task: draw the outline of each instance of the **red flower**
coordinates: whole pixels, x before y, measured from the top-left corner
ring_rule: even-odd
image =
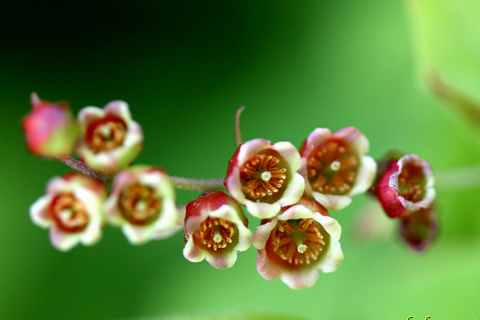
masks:
[[[387,162],[385,169],[380,175],[377,185],[375,188],[375,193],[384,210],[390,218],[405,218],[421,208],[425,209],[431,206],[435,197],[434,182],[434,178],[432,169],[428,161],[422,160],[416,155],[409,154],[397,159],[392,159]]]

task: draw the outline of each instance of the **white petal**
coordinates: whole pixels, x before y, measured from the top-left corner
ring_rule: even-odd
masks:
[[[350,195],[354,195],[358,194],[363,193],[369,189],[373,182],[376,176],[377,169],[377,165],[376,161],[372,158],[368,156],[363,156],[359,167],[354,185],[348,194]]]
[[[187,259],[192,262],[198,262],[202,261],[205,257],[205,253],[201,250],[200,250],[195,246],[193,241],[193,237],[190,237],[185,246],[183,253],[186,259]]]
[[[280,276],[282,281],[288,285],[292,289],[302,289],[312,287],[315,283],[319,277],[317,269],[313,268],[306,269],[291,271],[283,271]]]
[[[263,219],[269,218],[273,217],[279,213],[281,208],[280,204],[277,202],[272,204],[259,202],[249,201],[251,200],[246,200],[245,203],[247,210],[255,217]]]
[[[313,192],[312,194],[315,199],[321,204],[330,210],[339,210],[344,208],[350,204],[352,199],[348,196],[335,195],[327,194],[322,194],[318,192]]]
[[[78,244],[80,240],[80,234],[74,234],[66,233],[60,230],[54,225],[50,228],[50,238],[53,245],[55,247],[59,250],[64,251],[68,251]]]
[[[30,217],[33,223],[40,227],[44,228],[48,228],[52,223],[52,220],[48,217],[47,207],[50,201],[50,197],[48,196],[43,196],[33,203],[30,207]]]

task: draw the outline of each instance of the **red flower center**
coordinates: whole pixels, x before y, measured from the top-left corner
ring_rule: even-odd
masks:
[[[308,178],[313,190],[322,193],[341,195],[346,194],[353,186],[359,165],[358,156],[349,151],[340,141],[326,141],[317,147],[308,158],[307,165]]]
[[[270,259],[276,263],[290,268],[300,267],[303,265],[309,265],[320,258],[324,253],[329,240],[329,236],[325,231],[322,226],[312,219],[306,219],[283,221],[279,221],[271,233],[266,245],[266,252]]]
[[[262,199],[263,201],[272,203],[279,199],[285,188],[284,187],[287,176],[287,165],[281,160],[280,155],[259,153],[247,161],[242,168],[240,176],[243,187],[243,191],[250,200],[255,200]]]
[[[92,121],[88,126],[86,134],[86,141],[90,148],[95,153],[97,153],[114,149],[122,145],[125,138],[127,127],[126,123],[120,117],[113,115],[106,115],[105,117]]]
[[[398,178],[398,186],[399,190],[398,194],[403,197],[408,201],[413,202],[417,202],[423,199],[424,197],[425,175],[421,166],[415,163],[411,162],[403,166]]]
[[[236,235],[236,228],[234,224],[226,220],[221,218],[217,218],[207,217],[206,220],[202,222],[199,228],[194,234],[194,239],[198,241],[205,247],[210,249],[211,247],[215,251],[221,250],[226,248],[228,244],[233,242]]]
[[[139,183],[134,183],[124,190],[121,195],[119,201],[119,206],[122,216],[133,225],[142,226],[150,224],[158,219],[162,206],[162,202],[153,188]]]
[[[55,222],[58,228],[66,232],[73,233],[83,231],[87,226],[89,222],[89,217],[82,202],[77,199],[72,193],[65,193],[55,196],[50,204],[49,211],[52,218]]]

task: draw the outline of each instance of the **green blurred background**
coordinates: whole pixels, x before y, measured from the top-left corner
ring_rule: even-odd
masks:
[[[471,319],[480,318],[479,296],[480,278],[480,187],[460,187],[450,182],[448,172],[480,164],[479,135],[445,103],[433,97],[422,83],[420,71],[426,56],[421,43],[428,33],[417,36],[406,7],[402,1],[212,1],[197,0],[185,1],[56,1],[44,2],[0,2],[0,105],[2,111],[0,173],[0,211],[3,217],[0,227],[0,319],[188,319],[192,316],[216,319],[255,319],[407,319]],[[375,221],[386,228],[368,236],[358,230],[362,218],[369,204],[366,196],[357,196],[349,208],[331,214],[343,224],[342,247],[346,258],[336,273],[322,274],[313,288],[294,292],[279,280],[266,281],[257,274],[255,248],[239,254],[235,267],[218,271],[205,262],[194,264],[183,258],[183,234],[137,247],[129,245],[119,230],[108,226],[101,241],[93,247],[80,246],[67,253],[58,252],[50,245],[47,232],[30,223],[28,206],[45,193],[46,181],[69,170],[63,164],[31,156],[24,145],[19,120],[30,110],[29,95],[34,90],[45,100],[69,100],[75,113],[86,105],[102,106],[115,98],[129,102],[134,119],[143,126],[145,137],[144,149],[136,162],[165,167],[171,175],[201,178],[224,177],[228,160],[235,151],[233,120],[236,109],[245,104],[241,127],[245,140],[261,137],[274,141],[288,140],[298,146],[315,127],[327,127],[334,131],[353,124],[370,139],[370,154],[378,159],[390,148],[404,149],[428,159],[439,176],[438,207],[441,223],[439,238],[426,253],[414,254],[398,240],[395,223],[378,214]],[[475,61],[446,56],[439,62],[466,90],[475,88],[472,78],[460,77],[454,62],[461,61],[465,70],[477,70],[479,55]],[[198,194],[181,190],[178,194],[178,204],[189,202]],[[448,27],[429,30],[443,46]],[[479,52],[479,38],[458,35]],[[480,11],[462,10],[476,18]],[[439,26],[443,18],[431,18]],[[446,9],[442,15],[459,13]],[[259,221],[251,219],[252,231]]]

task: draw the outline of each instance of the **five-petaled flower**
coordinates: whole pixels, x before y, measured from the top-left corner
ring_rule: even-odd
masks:
[[[185,238],[186,244],[183,252],[185,257],[192,262],[199,262],[205,259],[214,267],[220,269],[232,267],[237,259],[237,251],[245,251],[251,246],[252,240],[252,232],[247,228],[248,222],[240,206],[227,195],[222,192],[215,192],[203,196],[189,203],[186,208],[185,225]]]
[[[86,164],[93,169],[111,174],[114,174],[130,165],[142,149],[143,134],[140,125],[132,119],[127,103],[120,101],[112,101],[102,109],[95,107],[86,107],[81,110],[78,116],[78,121],[80,125],[82,134],[80,141],[77,147],[77,152]]]
[[[61,158],[69,156],[72,152],[79,133],[78,126],[71,112],[67,103],[58,102],[52,103],[41,100],[36,93],[31,93],[31,101],[33,109],[22,121],[22,126],[25,134],[26,144],[31,152],[38,155],[48,157],[57,157]]]
[[[351,203],[351,196],[365,192],[371,186],[376,174],[376,162],[370,157],[365,155],[369,148],[369,143],[365,136],[357,129],[353,127],[348,127],[332,133],[329,129],[317,128],[308,137],[301,148],[302,166],[300,172],[304,176],[306,183],[305,191],[328,209],[337,210],[344,208]]]
[[[91,245],[96,243],[101,237],[101,230],[104,222],[103,205],[106,199],[106,187],[98,181],[78,173],[70,172],[63,177],[56,177],[50,180],[47,187],[47,195],[40,198],[30,207],[30,215],[33,222],[37,225],[43,228],[50,228],[50,238],[53,246],[62,251],[68,251],[79,243],[86,245]]]
[[[112,191],[105,205],[105,210],[108,221],[112,224],[121,227],[123,232],[131,244],[142,244],[153,238],[159,239],[167,237],[171,235],[182,228],[182,223],[175,202],[175,193],[173,185],[170,179],[164,170],[159,168],[143,165],[137,165],[120,172],[116,177],[114,181]]]
[[[428,161],[424,160],[420,160],[419,156],[413,154],[409,154],[397,159],[392,159],[388,161],[383,172],[379,176],[378,182],[375,188],[375,193],[384,210],[390,218],[405,218],[422,208],[426,209],[431,206],[435,198],[434,181],[433,171]]]
[[[263,220],[261,225],[255,230],[254,239],[254,245],[258,250],[257,270],[261,276],[270,281],[280,276],[283,282],[293,289],[301,289],[313,286],[318,278],[318,269],[326,273],[336,271],[343,259],[343,254],[341,250],[339,240],[341,233],[341,228],[338,222],[327,215],[327,210],[313,199],[303,198],[296,204],[282,209],[279,215],[271,219]]]
[[[261,139],[254,139],[240,145],[229,163],[224,184],[231,196],[239,203],[245,206],[253,216],[261,218],[270,218],[277,214],[281,207],[291,205],[297,202],[303,194],[305,185],[304,180],[298,172],[300,165],[300,155],[294,146],[288,142],[280,142],[273,144],[269,141]]]

